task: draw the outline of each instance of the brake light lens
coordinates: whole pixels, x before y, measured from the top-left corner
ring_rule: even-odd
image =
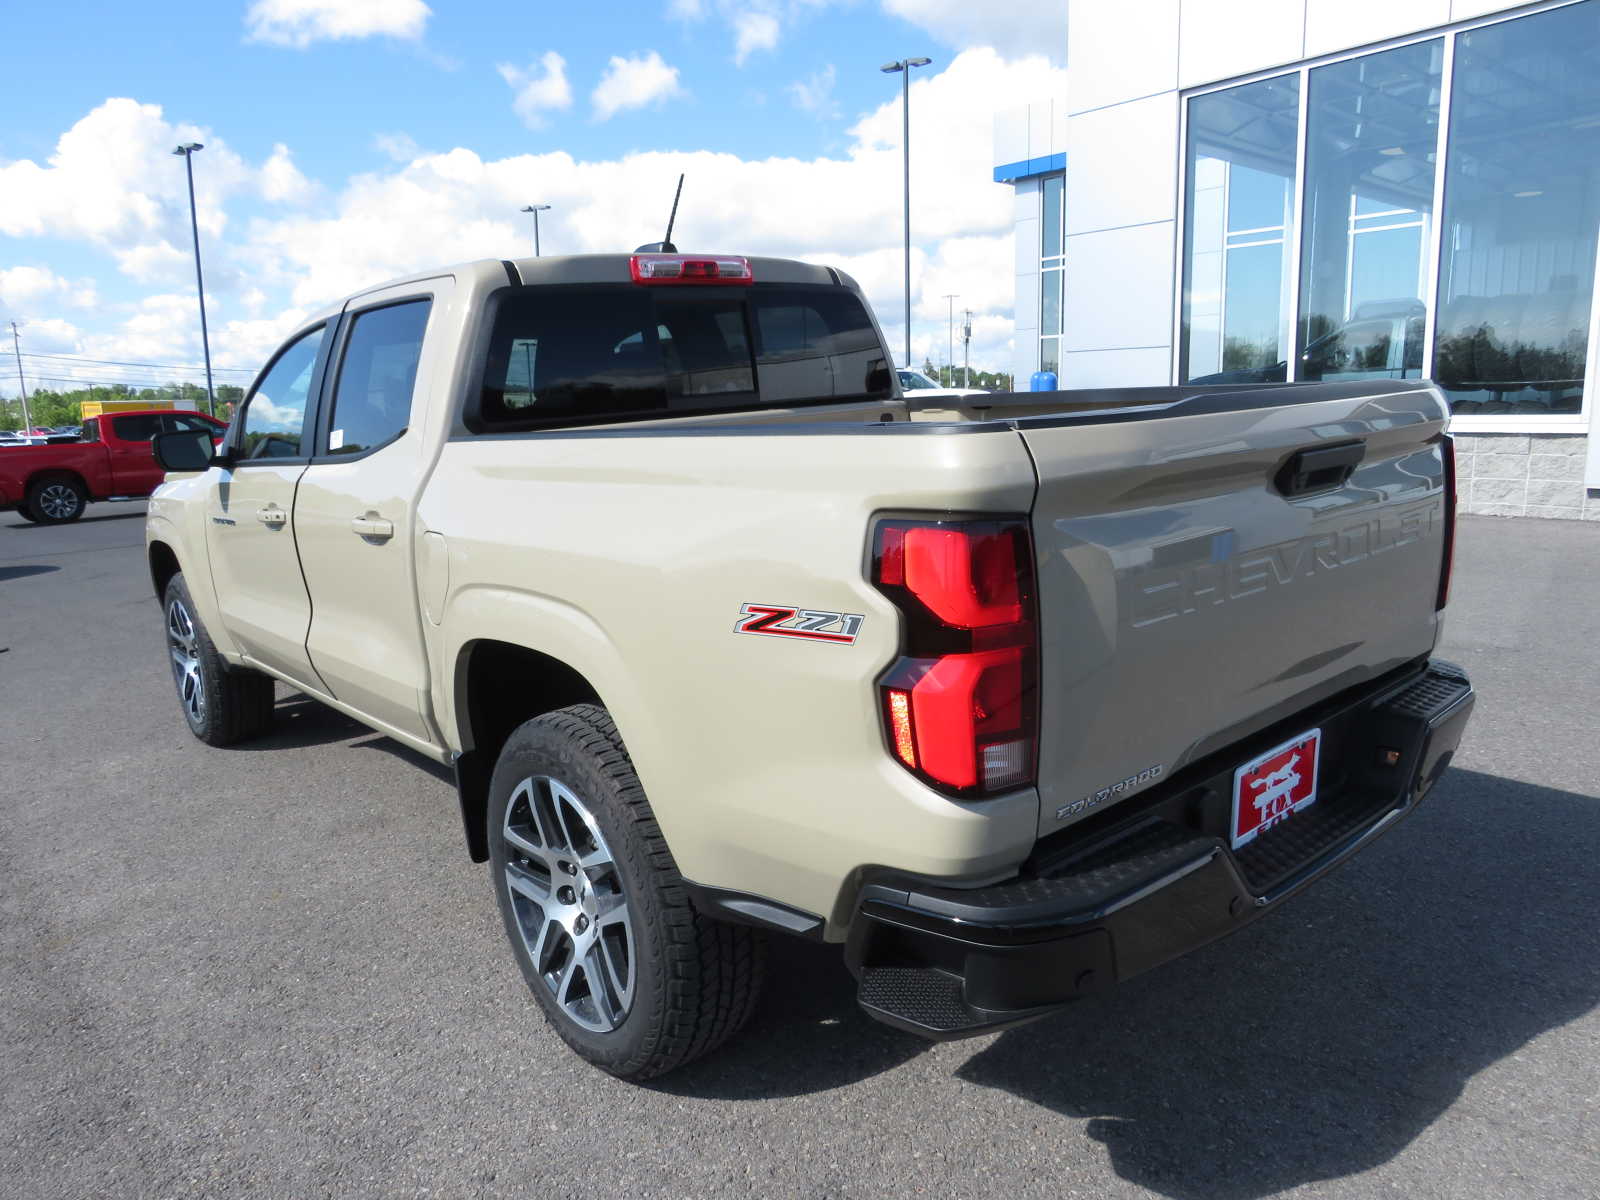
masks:
[[[1436,601],[1436,611],[1442,611],[1448,603],[1452,575],[1457,519],[1457,481],[1455,452],[1453,438],[1448,433],[1441,435],[1442,457],[1443,461],[1445,510],[1444,521],[1444,540],[1440,578]]]
[[[1037,651],[1034,565],[1027,521],[1015,520],[937,521],[883,520],[874,532],[873,582],[904,614],[904,652],[879,681],[887,738],[895,757],[918,777],[946,793],[967,797],[992,794],[1030,784],[1035,776],[1037,729]]]
[[[665,254],[634,254],[630,259],[630,274],[634,283],[649,285],[745,285],[753,282],[753,272],[748,259],[742,256]]]

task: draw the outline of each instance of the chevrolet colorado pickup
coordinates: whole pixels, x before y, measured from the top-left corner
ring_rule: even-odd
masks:
[[[84,421],[79,437],[49,444],[7,448],[0,455],[0,511],[19,510],[27,520],[48,525],[79,520],[91,500],[146,497],[161,482],[164,472],[152,454],[152,440],[157,433],[179,431],[202,432],[215,439],[225,431],[225,424],[198,412],[166,409],[129,410]]]
[[[1474,694],[1460,669],[1432,658],[1448,590],[1454,522],[1453,459],[1441,394],[1419,381],[1127,389],[908,401],[858,286],[836,270],[775,259],[656,253],[480,262],[419,275],[356,295],[307,321],[264,367],[216,453],[204,434],[162,434],[156,452],[171,473],[148,507],[148,561],[182,713],[195,736],[219,747],[269,729],[277,680],[454,769],[467,850],[488,872],[515,960],[551,1024],[580,1056],[623,1078],[660,1074],[718,1045],[752,1012],[769,931],[840,944],[867,1014],[934,1039],[976,1034],[1040,1017],[1249,923],[1393,827],[1434,787],[1460,740]]]

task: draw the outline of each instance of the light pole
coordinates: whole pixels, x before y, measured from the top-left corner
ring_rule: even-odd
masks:
[[[904,259],[905,315],[905,366],[911,369],[911,264],[909,135],[909,86],[911,69],[931,64],[929,57],[915,57],[888,63],[880,68],[885,73],[901,73],[903,77],[903,148],[904,170]]]
[[[22,433],[26,437],[31,429],[31,418],[28,407],[28,402],[20,350],[17,322],[13,319],[10,323],[19,378],[19,385],[23,423]]]
[[[540,212],[549,210],[551,206],[546,204],[524,206],[520,211],[533,214],[535,238],[535,257],[541,257],[539,222],[539,216]]]
[[[171,153],[185,157],[188,191],[191,214],[191,225],[197,280],[203,349],[207,383],[208,409],[209,415],[215,416],[215,403],[204,297],[203,278],[196,212],[192,166],[192,153],[203,149],[203,144],[190,142],[178,145]]]
[[[949,365],[950,382],[947,386],[955,387],[954,380],[955,373],[953,355],[953,299],[959,298],[958,294],[947,294],[942,298],[946,298],[949,310],[947,328],[948,341],[947,350],[947,361]]]
[[[972,310],[964,310],[964,324],[963,328],[964,346],[963,387],[971,388],[970,364],[970,344],[972,333],[972,326],[971,322]]]

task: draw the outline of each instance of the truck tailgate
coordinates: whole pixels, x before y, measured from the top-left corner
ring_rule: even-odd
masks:
[[[1144,790],[1196,760],[1345,688],[1373,678],[1431,651],[1438,622],[1436,604],[1446,530],[1442,398],[1428,385],[1382,380],[1284,387],[1180,388],[1072,394],[1071,410],[1016,421],[1038,469],[1039,486],[1032,521],[1039,567],[1041,641],[1040,834],[1048,834]]]

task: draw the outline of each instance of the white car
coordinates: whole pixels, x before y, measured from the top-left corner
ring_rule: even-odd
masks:
[[[943,387],[924,373],[909,369],[896,369],[901,390],[909,400],[920,400],[941,397],[958,397],[989,394],[982,389]]]

